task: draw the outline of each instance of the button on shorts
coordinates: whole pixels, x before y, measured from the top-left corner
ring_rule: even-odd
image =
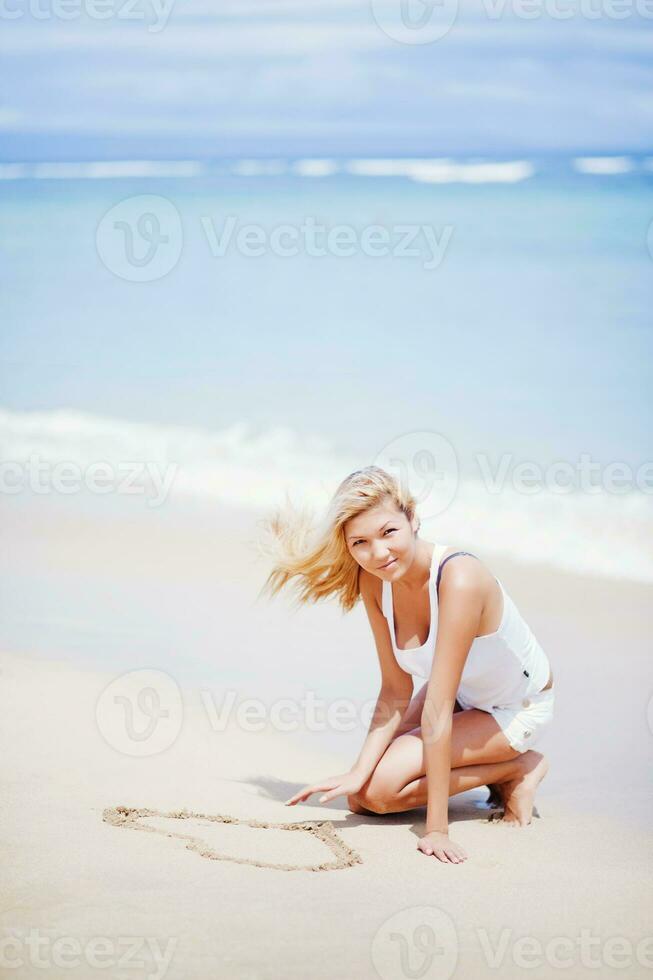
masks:
[[[515,704],[505,706],[493,707],[490,712],[501,728],[511,746],[520,753],[524,753],[535,746],[553,718],[555,683],[551,688],[533,695]]]

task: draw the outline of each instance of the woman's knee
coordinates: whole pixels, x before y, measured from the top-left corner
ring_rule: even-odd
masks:
[[[384,773],[379,771],[380,763],[367,781],[356,794],[347,799],[355,806],[362,807],[365,811],[377,814],[386,813],[394,793],[393,788],[384,777]]]
[[[373,814],[377,815],[387,812],[387,803],[360,791],[358,793],[347,797],[348,807],[354,813],[366,815],[367,814]]]
[[[348,809],[352,812],[356,814],[365,814],[368,812],[366,808],[361,805],[356,795],[347,795],[347,801]]]

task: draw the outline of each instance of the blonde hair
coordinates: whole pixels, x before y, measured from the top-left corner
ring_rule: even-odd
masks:
[[[286,505],[275,510],[271,517],[260,522],[264,530],[259,539],[259,549],[273,560],[273,567],[259,595],[267,591],[273,597],[295,577],[299,579],[297,587],[299,604],[314,603],[335,593],[343,610],[347,613],[355,606],[360,596],[359,579],[360,567],[348,551],[343,527],[350,519],[385,502],[388,497],[411,522],[416,512],[416,500],[408,490],[403,488],[390,474],[376,466],[368,466],[351,473],[341,482],[331,500],[321,523],[314,527],[312,516],[306,508],[295,509],[286,493]]]

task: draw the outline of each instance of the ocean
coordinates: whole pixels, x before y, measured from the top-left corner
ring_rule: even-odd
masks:
[[[286,493],[320,507],[347,472],[376,461],[406,478],[417,497],[425,528],[435,537],[590,574],[653,582],[653,451],[651,439],[653,252],[653,160],[634,156],[526,159],[127,161],[0,165],[3,316],[0,430],[5,494],[58,493],[52,467],[68,462],[82,477],[100,460],[117,472],[131,464],[142,507],[201,500],[264,513]],[[47,490],[34,489],[39,464]]]

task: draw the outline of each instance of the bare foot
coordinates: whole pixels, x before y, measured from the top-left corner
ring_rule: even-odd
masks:
[[[504,813],[501,822],[513,826],[525,826],[531,823],[533,812],[536,790],[548,771],[548,762],[542,754],[532,750],[525,753],[517,760],[520,771],[518,776],[514,779],[501,784],[500,789],[503,801]]]

